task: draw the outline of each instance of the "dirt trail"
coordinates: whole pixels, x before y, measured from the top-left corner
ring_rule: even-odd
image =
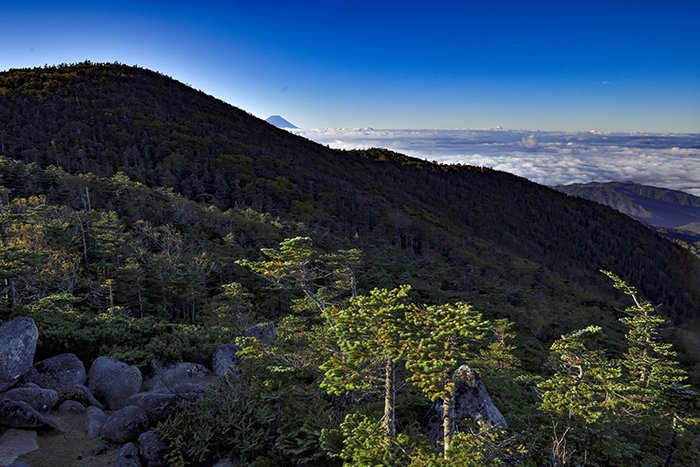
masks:
[[[25,462],[32,467],[113,467],[120,446],[110,446],[102,439],[91,438],[86,432],[86,414],[54,414],[46,417],[54,421],[61,431],[43,433],[39,432],[37,438],[39,449],[30,453],[20,456],[18,460]]]

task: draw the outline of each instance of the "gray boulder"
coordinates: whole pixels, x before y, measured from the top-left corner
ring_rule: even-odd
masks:
[[[34,364],[32,368],[24,375],[23,381],[36,384],[45,389],[52,389],[59,392],[68,391],[76,384],[84,384],[86,381],[86,374],[84,365],[73,353],[66,353],[43,360]]]
[[[100,409],[94,406],[87,407],[87,415],[86,419],[87,429],[89,436],[94,437],[99,437],[107,417],[104,412]]]
[[[12,389],[3,396],[6,399],[25,402],[37,411],[49,411],[55,407],[59,400],[59,396],[58,392],[52,389],[46,389],[30,387],[21,387]]]
[[[70,399],[79,400],[84,400],[88,406],[94,406],[103,409],[103,405],[97,400],[89,389],[89,388],[81,384],[76,384],[78,385],[74,385],[72,389],[68,395]]]
[[[480,424],[495,427],[507,428],[507,423],[501,412],[493,403],[483,381],[476,372],[466,365],[462,365],[455,371],[454,378],[457,383],[455,393],[455,401],[456,399],[455,412],[459,420],[470,418]]]
[[[134,405],[142,408],[146,413],[149,420],[150,424],[154,424],[167,418],[175,409],[177,403],[182,399],[179,395],[169,392],[143,392],[131,396],[128,400],[128,405]]]
[[[137,367],[128,365],[125,363],[110,357],[101,356],[94,361],[89,371],[88,378],[88,387],[95,397],[103,401],[109,409],[119,409],[125,406],[128,398],[140,390],[142,383],[142,377],[141,373]]]
[[[14,429],[9,429],[0,436],[0,466],[8,466],[13,465],[18,461],[15,461],[16,458],[39,449],[36,430]]]
[[[140,455],[142,462],[145,467],[167,467],[168,464],[165,458],[167,446],[160,436],[156,431],[151,430],[141,434],[138,439],[138,443]]]
[[[7,399],[0,400],[0,425],[16,428],[43,428],[49,426],[47,420],[36,410],[26,403],[21,401],[15,401]]]
[[[141,467],[142,464],[139,458],[139,450],[135,443],[131,442],[122,446],[118,454],[117,459],[115,463],[115,467]]]
[[[66,400],[59,406],[58,411],[62,413],[67,413],[78,414],[85,413],[86,409],[84,405],[79,402],[71,400]]]
[[[274,341],[275,335],[274,326],[274,322],[270,321],[268,322],[258,323],[247,328],[244,334],[247,337],[254,337],[259,339],[263,343],[269,345]]]
[[[231,376],[236,376],[240,375],[241,371],[238,367],[241,360],[237,353],[241,348],[234,344],[225,344],[218,347],[214,353],[212,359],[212,368],[214,373],[218,376],[230,375]]]
[[[200,364],[188,362],[182,362],[160,369],[150,378],[144,383],[144,388],[148,390],[161,390],[175,392],[175,387],[185,384],[205,384],[212,378],[212,373],[207,368]]]
[[[480,426],[497,427],[507,428],[507,423],[500,411],[493,403],[483,382],[476,372],[466,365],[462,365],[455,372],[453,376],[456,383],[455,393],[455,416],[456,426],[459,426],[462,420],[469,419]],[[442,438],[442,400],[438,399],[433,403],[428,416],[428,438],[432,444],[437,444]]]
[[[118,443],[124,443],[135,440],[148,428],[148,418],[145,411],[141,408],[137,406],[126,406],[107,417],[102,428],[101,435],[107,441]]]
[[[5,323],[0,326],[0,392],[12,387],[16,384],[22,374],[29,370],[33,362],[38,336],[38,330],[32,318],[20,317]]]

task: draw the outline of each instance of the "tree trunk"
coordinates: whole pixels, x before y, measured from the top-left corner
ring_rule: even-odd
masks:
[[[451,444],[454,431],[454,418],[455,414],[454,403],[454,393],[449,393],[445,398],[442,405],[443,413],[443,454],[445,459],[447,459],[450,445]]]
[[[670,450],[667,456],[666,460],[664,464],[665,467],[670,467],[673,463],[673,457],[677,448],[677,438],[678,434],[677,423],[677,418],[674,416],[672,424],[672,436],[670,446]]]
[[[143,309],[144,309],[140,283],[138,281],[137,283],[137,294],[139,306],[139,311],[140,317],[143,317]]]
[[[11,299],[11,308],[15,308],[17,304],[17,292],[14,278],[10,278],[12,279],[9,279],[9,291]]]
[[[385,398],[384,417],[383,419],[386,437],[394,438],[396,434],[395,421],[395,385],[394,366],[392,361],[387,358],[385,364]]]
[[[315,294],[309,290],[305,290],[306,293],[308,297],[312,299],[319,308],[321,312],[324,312],[327,308],[324,302]]]

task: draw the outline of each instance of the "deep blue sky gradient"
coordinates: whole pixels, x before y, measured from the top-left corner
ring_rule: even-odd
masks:
[[[89,60],[135,64],[157,70],[225,100],[260,117],[279,114],[301,127],[456,128],[506,127],[527,129],[700,132],[700,1],[595,1],[563,0],[549,2],[503,1],[496,2],[264,1],[200,2],[98,1],[7,1],[0,2],[0,69]]]

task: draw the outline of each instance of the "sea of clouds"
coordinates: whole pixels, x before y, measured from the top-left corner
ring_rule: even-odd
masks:
[[[700,134],[685,135],[625,133],[517,131],[503,130],[381,130],[363,128],[359,129],[321,129],[293,130],[298,134],[319,143],[340,149],[382,147],[408,155],[442,163],[458,163],[488,167],[513,173],[545,185],[554,185],[600,181],[626,181],[679,190],[700,196]]]

